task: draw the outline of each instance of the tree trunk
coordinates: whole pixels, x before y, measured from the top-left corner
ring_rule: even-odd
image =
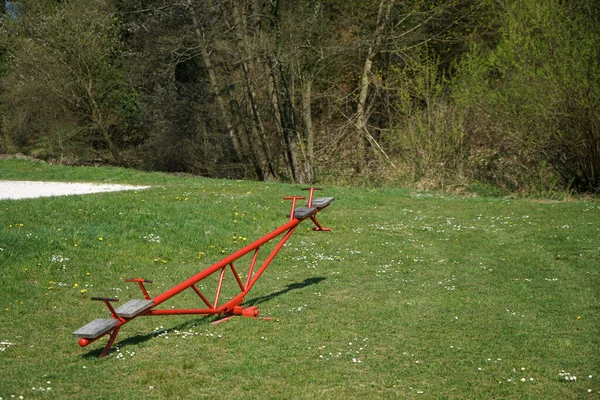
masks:
[[[241,66],[246,95],[252,119],[252,126],[251,130],[253,137],[251,144],[254,149],[263,172],[264,180],[278,177],[271,158],[271,152],[269,142],[266,136],[264,125],[258,109],[256,94],[252,80],[252,72],[254,69],[251,61],[252,57],[248,48],[248,42],[246,29],[241,11],[239,7],[239,1],[233,0],[231,2],[232,11],[235,27],[237,45],[239,54],[241,61]]]
[[[240,144],[235,132],[231,117],[228,111],[220,89],[220,85],[218,81],[216,73],[212,64],[203,30],[198,21],[192,7],[192,0],[188,0],[188,9],[193,25],[203,61],[208,74],[211,88],[222,119],[232,143],[236,157],[240,162],[244,160],[243,153],[241,149]]]
[[[302,179],[302,173],[299,165],[297,151],[297,145],[296,138],[298,134],[298,130],[296,126],[296,120],[294,111],[293,94],[292,95],[293,85],[289,82],[293,79],[288,79],[286,72],[281,63],[279,63],[280,84],[282,87],[282,103],[280,109],[280,115],[284,141],[288,155],[288,159],[292,173],[292,180],[299,183]]]
[[[368,120],[368,116],[366,110],[366,104],[369,92],[370,78],[374,57],[378,54],[383,34],[389,19],[394,0],[384,0],[380,0],[376,29],[372,44],[368,48],[367,56],[364,62],[360,85],[360,91],[356,113],[356,140],[358,152],[357,157],[358,157],[356,167],[357,172],[363,171],[366,159],[366,145],[369,140],[369,136],[367,128]],[[387,1],[387,7],[384,6]]]
[[[289,136],[286,132],[286,117],[279,96],[277,81],[273,67],[273,63],[268,55],[265,59],[265,68],[268,77],[267,81],[268,91],[274,118],[276,122],[274,127],[277,131],[278,137],[284,141],[287,161],[287,167],[291,181],[294,183],[298,182],[297,171],[298,170],[297,165],[295,143],[290,140]]]
[[[304,174],[302,183],[313,183],[314,179],[314,135],[311,109],[312,99],[312,77],[306,77],[303,87],[302,94],[302,107],[303,129],[305,144],[305,151],[303,151],[303,166]]]

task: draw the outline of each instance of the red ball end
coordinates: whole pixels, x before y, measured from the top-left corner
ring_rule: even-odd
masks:
[[[78,342],[81,347],[84,347],[88,345],[89,344],[89,340],[85,338],[80,338]]]

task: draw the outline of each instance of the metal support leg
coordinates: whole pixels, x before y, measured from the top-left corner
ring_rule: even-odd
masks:
[[[120,329],[120,325],[112,331],[110,335],[109,340],[107,344],[102,352],[100,356],[100,358],[102,358],[107,355],[115,340],[118,333]]]
[[[331,228],[327,228],[322,226],[321,225],[317,220],[315,216],[311,216],[310,218],[316,226],[316,227],[312,229],[315,231],[331,231]]]

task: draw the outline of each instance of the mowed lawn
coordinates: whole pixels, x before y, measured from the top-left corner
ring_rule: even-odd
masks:
[[[332,232],[313,232],[310,219],[302,223],[245,300],[274,321],[238,318],[213,326],[211,317],[183,316],[140,317],[124,325],[108,357],[98,358],[107,338],[81,349],[71,333],[96,318],[107,318],[107,307],[90,296],[119,297],[122,303],[142,296],[136,284],[124,282],[127,276],[154,280],[147,288],[154,297],[286,222],[289,203],[282,196],[305,194],[298,185],[218,180],[108,168],[70,168],[17,160],[4,160],[0,162],[0,179],[92,182],[149,185],[148,190],[0,202],[0,398],[62,398],[94,399],[189,398],[329,399],[350,398],[588,399],[600,397],[600,201],[589,199],[559,202],[509,198],[462,197],[397,189],[326,188],[320,195],[336,197],[332,205],[319,214],[319,220]],[[167,306],[202,307],[200,299],[193,293],[184,293]],[[243,262],[236,266],[244,279],[247,268]]]

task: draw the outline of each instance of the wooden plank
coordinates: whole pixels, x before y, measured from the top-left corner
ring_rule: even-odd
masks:
[[[133,299],[124,304],[116,309],[115,311],[119,317],[127,318],[131,318],[137,315],[146,310],[154,305],[153,300],[139,299]]]
[[[323,198],[319,198],[313,199],[312,205],[315,207],[319,208],[323,208],[330,204],[335,198],[333,197],[327,197]]]
[[[83,338],[92,339],[96,338],[107,332],[113,328],[118,324],[119,320],[117,319],[97,319],[93,321],[75,331],[72,335],[75,337]]]
[[[316,208],[314,207],[299,207],[294,210],[294,218],[301,219],[301,220],[306,218],[310,216],[316,212]],[[287,217],[291,216],[288,212]]]

